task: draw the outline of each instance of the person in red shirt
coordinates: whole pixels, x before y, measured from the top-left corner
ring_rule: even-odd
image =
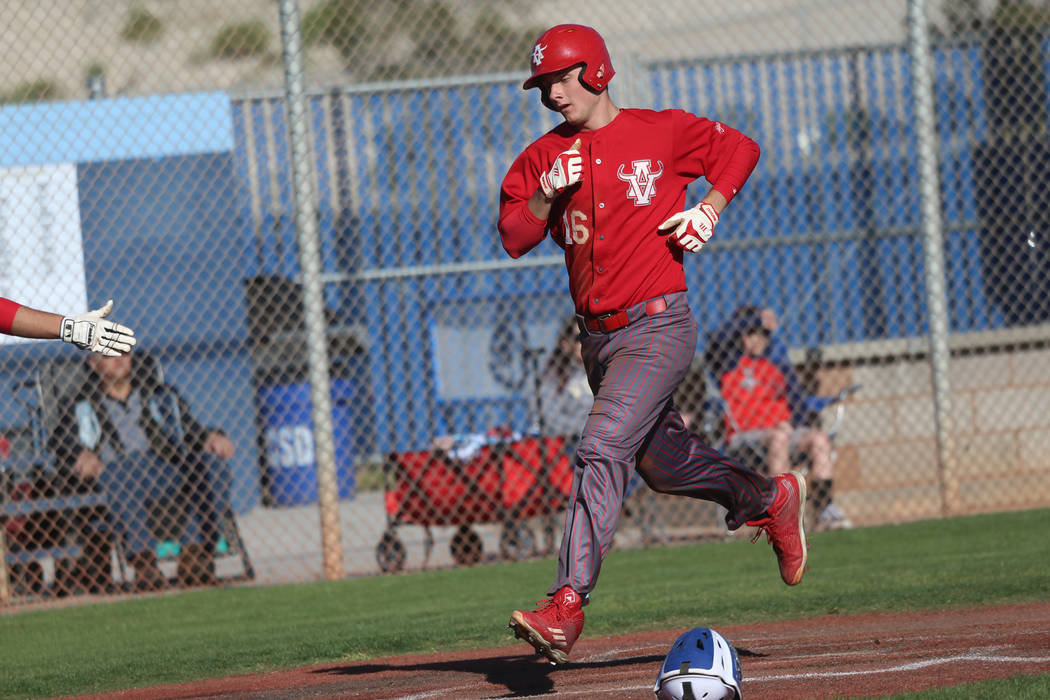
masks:
[[[756,444],[765,452],[767,469],[772,476],[783,474],[790,469],[792,456],[804,453],[809,459],[810,478],[819,495],[813,506],[817,509],[816,525],[819,530],[850,528],[848,516],[830,499],[833,468],[831,441],[827,433],[820,428],[795,425],[789,395],[788,379],[781,368],[769,357],[770,331],[757,320],[743,331],[740,338],[742,353],[738,361],[723,374],[720,380],[723,399],[726,404],[726,432],[729,449]]]
[[[801,582],[807,557],[803,518],[805,482],[797,472],[768,478],[718,453],[685,427],[671,397],[694,360],[698,331],[687,301],[683,264],[684,252],[698,252],[710,237],[724,208],[741,189],[757,163],[760,149],[752,139],[724,124],[678,110],[619,109],[612,100],[607,87],[615,72],[603,39],[594,29],[580,25],[558,25],[543,33],[531,51],[532,73],[522,87],[539,89],[542,104],[562,115],[563,122],[528,146],[512,163],[502,183],[498,224],[502,245],[512,258],[522,257],[549,236],[563,249],[594,404],[582,428],[555,581],[535,610],[514,610],[509,626],[552,663],[564,663],[584,624],[583,605],[596,583],[602,561],[611,546],[632,468],[656,491],[717,502],[727,509],[726,523],[731,530],[747,524],[764,529],[776,553],[782,578],[789,586]],[[703,176],[712,186],[699,204],[685,210],[687,185]]]
[[[805,388],[790,359],[787,347],[777,332],[779,324],[773,309],[748,304],[737,309],[731,318],[712,334],[705,356],[705,362],[719,384],[727,449],[732,454],[755,455],[767,473],[774,475],[786,472],[794,459],[804,455],[808,457],[810,502],[815,530],[848,529],[853,524],[833,499],[833,452],[830,434],[813,423],[812,418],[825,408],[845,398],[846,392],[835,396],[817,396]],[[741,460],[755,464],[745,455]]]
[[[787,396],[787,380],[782,370],[766,356],[770,333],[755,316],[745,328],[741,328],[737,340],[741,350],[739,358],[724,370],[720,378],[722,396],[726,404],[726,436],[731,446],[757,434],[767,439],[767,433],[776,430],[791,430],[792,411]],[[788,471],[788,454],[777,449],[769,457],[770,472],[777,474]]]
[[[0,297],[0,333],[19,337],[42,339],[59,339],[84,349],[107,356],[118,356],[129,352],[136,342],[133,331],[129,328],[104,319],[113,308],[113,301],[109,300],[106,305],[96,310],[76,316],[64,316],[27,307],[9,299]]]

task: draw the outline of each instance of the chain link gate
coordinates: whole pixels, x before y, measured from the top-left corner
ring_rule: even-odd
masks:
[[[855,526],[1050,505],[1050,265],[1047,254],[1050,3],[1038,0],[844,2],[751,0],[703,9],[675,0],[646,5],[610,0],[570,9],[552,2],[302,0],[154,1],[40,0],[9,7],[1,32],[5,70],[0,86],[0,295],[35,308],[73,315],[115,300],[113,316],[140,338],[130,368],[142,404],[113,408],[99,394],[101,369],[66,344],[0,337],[0,450],[3,556],[0,597],[14,604],[214,583],[302,581],[544,555],[556,552],[574,447],[572,430],[553,420],[558,400],[541,382],[572,314],[561,253],[550,240],[519,261],[505,257],[495,229],[499,184],[515,155],[559,121],[522,87],[534,39],[552,24],[578,21],[605,36],[618,72],[610,88],[619,106],[685,109],[735,126],[763,146],[761,162],[702,253],[685,261],[691,302],[702,332],[696,367],[675,401],[716,445],[725,439],[712,348],[721,325],[747,304],[775,312],[778,336],[811,393],[842,398],[810,419],[833,437],[834,501]],[[727,536],[718,507],[652,494],[631,484],[617,546],[645,546]],[[115,415],[176,441],[191,457],[161,460],[149,439],[117,448]],[[85,449],[104,461],[106,477],[81,477]]]

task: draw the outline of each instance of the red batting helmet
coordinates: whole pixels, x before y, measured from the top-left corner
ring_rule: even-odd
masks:
[[[604,90],[615,73],[604,41],[597,31],[587,25],[563,24],[550,28],[535,42],[531,56],[531,76],[523,83],[523,90],[537,87],[539,78],[544,75],[565,70],[583,64],[583,70],[580,75],[580,82],[595,93]]]

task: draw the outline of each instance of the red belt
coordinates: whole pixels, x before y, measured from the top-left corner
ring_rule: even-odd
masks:
[[[584,317],[584,326],[588,331],[609,333],[624,328],[632,322],[626,309],[592,317]],[[646,302],[644,309],[644,315],[651,316],[661,313],[666,310],[667,305],[663,296]]]

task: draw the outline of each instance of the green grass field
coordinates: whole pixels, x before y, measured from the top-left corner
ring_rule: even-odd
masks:
[[[139,687],[227,675],[415,652],[515,645],[506,623],[510,611],[542,597],[554,574],[553,560],[534,561],[300,585],[196,591],[145,599],[8,615],[0,619],[0,697],[33,698]],[[638,630],[710,626],[881,610],[894,611],[1042,600],[1050,597],[1050,509],[824,533],[811,536],[810,572],[798,588],[785,589],[764,539],[752,546],[743,536],[727,541],[610,553],[589,607],[586,636],[601,636]],[[917,694],[906,697],[1050,697],[1050,675],[981,684],[943,694]]]

